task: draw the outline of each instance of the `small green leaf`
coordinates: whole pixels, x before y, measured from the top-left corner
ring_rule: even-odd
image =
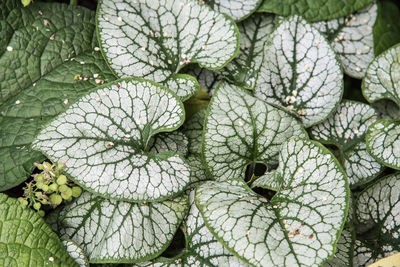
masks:
[[[240,86],[250,89],[254,89],[258,76],[259,71],[264,57],[264,44],[273,29],[274,16],[265,14],[256,14],[238,24],[239,31],[241,36],[240,43],[240,50],[238,56],[226,65],[227,66],[218,72],[227,79]]]
[[[85,191],[81,196],[65,207],[61,210],[58,216],[58,220],[60,225],[59,233],[62,238],[69,238],[78,244],[85,252],[91,263],[109,263],[113,262],[120,263],[129,263],[147,260],[151,259],[159,255],[167,248],[180,224],[189,207],[188,198],[184,196],[162,202],[145,204],[137,203],[132,203],[110,200],[98,197]]]
[[[265,101],[282,106],[298,115],[301,119],[305,127],[309,127],[326,119],[333,111],[341,99],[343,92],[343,75],[339,62],[337,61],[335,53],[325,38],[314,28],[304,20],[296,15],[283,21],[270,35],[265,47],[264,58],[255,90],[255,95]]]
[[[377,15],[377,4],[373,3],[354,13],[349,16],[327,21],[318,22],[313,24],[313,26],[326,35],[342,64],[345,73],[352,77],[360,79],[364,77],[367,68],[374,58],[374,44],[373,29]]]
[[[378,2],[378,16],[376,22],[374,26],[374,46],[375,56],[380,54],[392,46],[400,42],[400,23],[399,19],[400,15],[400,11],[398,7],[393,1],[382,0]]]
[[[227,15],[237,21],[243,20],[254,12],[262,2],[264,0],[248,0],[244,1],[238,0],[205,0],[206,3],[211,6],[214,10]]]
[[[366,75],[363,80],[362,87],[363,94],[366,99],[370,102],[374,102],[381,99],[388,99],[394,101],[399,107],[400,105],[400,57],[400,43],[387,50],[374,59],[374,60],[369,66],[367,70]]]
[[[214,178],[221,181],[234,177],[238,177],[245,178],[245,171],[248,164],[256,162],[261,162],[267,165],[269,169],[276,167],[278,160],[278,154],[281,144],[290,137],[295,136],[307,138],[307,135],[301,124],[288,114],[250,95],[241,88],[222,82],[217,88],[211,101],[206,118],[204,131],[202,151],[207,168]]]
[[[34,148],[40,150],[54,162],[66,162],[66,171],[75,182],[90,191],[108,198],[130,201],[153,201],[165,199],[178,194],[184,189],[189,181],[189,169],[181,155],[172,152],[154,153],[157,149],[151,150],[150,141],[153,135],[162,132],[169,132],[178,128],[184,122],[184,114],[183,105],[177,96],[166,88],[150,81],[139,79],[129,79],[116,81],[99,88],[79,100],[46,127],[39,135],[33,144]]]
[[[344,100],[338,107],[334,113],[327,120],[320,124],[316,125],[311,128],[311,136],[316,140],[325,144],[335,145],[340,151],[341,158],[345,170],[350,182],[350,185],[355,187],[368,182],[373,179],[383,171],[384,167],[366,152],[365,135],[369,126],[377,120],[378,114],[373,108],[366,104],[354,101]]]
[[[359,196],[356,203],[356,215],[359,223],[370,226],[371,230],[369,230],[363,234],[357,235],[357,239],[355,253],[355,265],[362,266],[371,264],[381,258],[386,257],[396,252],[400,251],[400,247],[398,238],[400,233],[398,223],[400,220],[400,213],[399,209],[400,201],[400,173],[395,173],[381,179],[374,184],[365,189]]]
[[[0,194],[0,266],[15,267],[59,266],[78,266],[78,264],[70,257],[62,243],[57,236],[47,225],[39,215],[34,211],[21,205],[16,199],[11,198],[4,194]]]
[[[370,126],[366,135],[367,151],[379,162],[389,167],[396,169],[400,169],[400,122],[391,120],[379,120]]]
[[[282,145],[279,163],[278,172],[282,179],[282,183],[280,189],[270,201],[264,197],[251,191],[242,179],[233,179],[220,182],[209,181],[198,187],[196,191],[196,204],[201,212],[207,226],[216,238],[226,246],[230,252],[254,266],[317,266],[333,255],[336,244],[343,227],[347,213],[348,206],[349,190],[346,177],[338,162],[328,150],[318,143],[303,139],[291,139]]]
[[[66,249],[70,256],[74,259],[77,264],[78,262],[79,267],[89,267],[89,262],[85,254],[81,248],[73,241],[69,239],[65,239],[67,240],[62,240],[62,242],[66,248]]]
[[[309,21],[319,21],[342,17],[351,14],[369,4],[373,2],[374,0],[301,0],[265,0],[258,10],[260,12],[269,12],[285,16],[294,15],[300,15]]]
[[[183,66],[195,61],[202,67],[210,69],[220,69],[237,54],[239,38],[237,27],[231,19],[211,10],[208,6],[199,4],[195,1],[187,0],[176,1],[172,0],[164,0],[148,2],[144,1],[127,2],[122,0],[102,0],[99,4],[97,15],[98,31],[103,53],[109,64],[119,77],[129,77],[133,76],[145,78],[158,82],[168,83],[169,88],[183,97],[180,86],[174,87],[167,81],[175,76]],[[196,93],[193,89],[191,94]]]

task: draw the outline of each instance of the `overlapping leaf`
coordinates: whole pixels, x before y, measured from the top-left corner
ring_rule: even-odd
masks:
[[[285,16],[294,15],[301,15],[309,21],[318,21],[330,19],[337,18],[349,15],[362,8],[375,0],[339,0],[341,1],[333,0],[269,0],[264,2],[257,11],[264,12],[268,12],[277,14]]]
[[[208,90],[210,97],[213,93],[215,89],[218,84],[223,78],[221,75],[210,70],[202,68],[196,65],[190,65],[185,69],[187,73],[195,77],[198,81],[200,86],[203,88]]]
[[[325,38],[314,28],[304,20],[297,16],[292,16],[281,23],[270,35],[265,47],[264,58],[255,90],[256,96],[268,102],[274,103],[294,112],[299,115],[304,125],[308,127],[318,123],[326,119],[335,108],[340,101],[343,91],[343,77],[340,65],[336,58],[335,53]]]
[[[265,14],[256,14],[238,24],[240,35],[240,50],[238,56],[230,62],[228,63],[226,67],[219,71],[224,77],[238,85],[250,89],[254,89],[258,76],[259,71],[264,57],[264,44],[266,41],[273,28],[274,16]]]
[[[152,136],[160,132],[167,132],[175,130],[183,123],[184,117],[183,105],[177,96],[167,89],[153,82],[139,79],[120,80],[102,87],[82,98],[47,126],[39,135],[33,145],[35,149],[39,149],[54,162],[66,162],[66,172],[78,183],[92,192],[110,198],[131,201],[147,201],[162,200],[177,194],[183,190],[189,181],[189,169],[181,155],[172,152],[156,153],[150,151],[149,142]]]
[[[66,249],[69,254],[75,261],[79,266],[80,267],[89,267],[89,262],[83,250],[73,241],[69,239],[65,239],[67,240],[63,240],[62,242],[66,248]]]
[[[174,79],[181,68],[191,62],[196,62],[202,67],[212,69],[220,69],[236,55],[238,47],[238,32],[235,24],[231,19],[211,10],[208,6],[189,0],[176,1],[172,0],[150,1],[122,1],[101,0],[97,13],[98,29],[103,52],[111,67],[119,77],[127,77],[134,76],[146,78],[158,82],[166,82],[170,79]],[[174,91],[179,95],[183,95],[179,84],[175,87],[168,84],[170,89]],[[188,96],[196,92],[193,86],[193,91],[188,92]]]
[[[94,18],[94,12],[81,7],[76,7],[55,3],[34,3],[25,8],[14,6],[20,1],[1,1],[5,6],[0,9],[5,12],[0,18],[0,75],[0,191],[6,190],[19,184],[27,178],[33,169],[33,162],[45,159],[42,154],[29,149],[30,145],[45,123],[61,112],[98,83],[115,79],[97,47]]]
[[[282,144],[278,172],[282,179],[282,183],[280,189],[270,201],[263,197],[251,191],[242,179],[233,179],[222,182],[207,182],[196,189],[196,203],[202,214],[206,224],[216,238],[222,242],[233,253],[254,266],[318,266],[328,258],[332,256],[346,217],[349,191],[346,177],[338,162],[328,150],[314,142],[303,139],[292,139]]]
[[[146,204],[109,200],[94,195],[88,192],[84,192],[81,196],[72,203],[61,210],[58,216],[58,221],[60,225],[59,230],[60,237],[72,239],[75,242],[84,250],[90,261],[99,263],[104,262],[137,262],[151,259],[159,255],[167,248],[180,224],[189,206],[188,199],[184,196],[162,202]]]
[[[221,13],[225,13],[226,14],[232,18],[237,21],[245,19],[247,17],[255,11],[262,2],[262,0],[249,0],[245,1],[237,0],[206,0],[203,2],[205,2],[209,5],[215,10]]]
[[[55,233],[50,229],[39,215],[32,210],[22,206],[18,201],[4,194],[0,194],[0,266],[21,267],[52,266],[69,266],[74,267],[78,265],[69,255],[64,246]]]
[[[369,126],[377,119],[378,115],[373,108],[366,104],[358,102],[345,100],[338,107],[329,119],[320,124],[316,125],[311,128],[311,134],[315,140],[319,141],[326,144],[331,144],[337,146],[340,151],[341,160],[351,185],[355,186],[366,183],[376,177],[383,170],[383,166],[366,152],[365,135]]]
[[[356,213],[358,221],[362,224],[371,225],[374,227],[362,235],[357,235],[357,239],[355,253],[355,263],[358,266],[368,265],[380,258],[385,257],[400,250],[400,245],[398,239],[400,232],[399,228],[400,214],[400,176],[398,172],[383,178],[363,191],[357,199]]]
[[[240,177],[244,179],[246,167],[249,163],[260,162],[265,164],[270,168],[276,167],[278,160],[278,154],[280,146],[284,141],[293,136],[306,137],[307,135],[300,123],[288,114],[250,95],[246,92],[238,87],[223,82],[219,86],[211,101],[206,119],[202,147],[205,161],[208,169],[214,178],[221,181],[234,177]]]
[[[364,77],[367,68],[374,58],[374,42],[373,29],[377,16],[377,4],[373,3],[349,16],[337,19],[315,23],[312,25],[315,27],[326,35],[341,62],[345,73],[353,77],[360,79]]]
[[[392,101],[387,99],[383,99],[375,102],[370,105],[378,112],[379,116],[379,118],[384,119],[396,119],[400,117],[400,109],[398,105]]]

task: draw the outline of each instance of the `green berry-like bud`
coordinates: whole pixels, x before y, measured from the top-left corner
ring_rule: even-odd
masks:
[[[49,189],[52,191],[57,191],[58,187],[59,186],[55,183],[51,183],[53,184],[50,184]]]
[[[19,202],[24,206],[27,206],[28,205],[28,201],[24,198],[20,197],[19,199],[18,197]]]
[[[33,208],[36,210],[39,210],[41,206],[42,205],[38,202],[37,202],[33,204]]]
[[[45,216],[45,212],[43,210],[39,210],[38,213],[41,217],[44,217]]]
[[[35,176],[34,180],[38,182],[42,182],[46,179],[45,178],[43,174],[39,174]]]
[[[60,175],[57,179],[57,184],[62,185],[66,184],[67,182],[67,177],[64,175]]]
[[[80,196],[82,193],[82,189],[80,187],[76,186],[75,186],[73,187],[72,188],[72,196],[76,198]]]
[[[52,204],[57,205],[61,204],[62,200],[62,197],[59,195],[55,193],[54,193],[50,195],[50,201]]]
[[[45,192],[48,192],[49,190],[49,186],[45,184],[42,186],[42,190]]]
[[[38,182],[37,181],[36,186],[38,189],[42,189],[44,185],[44,183],[42,182]]]
[[[47,199],[41,199],[41,203],[44,204],[48,204],[48,203]]]
[[[71,188],[67,188],[65,191],[61,192],[61,194],[62,198],[66,200],[72,197],[72,192]]]

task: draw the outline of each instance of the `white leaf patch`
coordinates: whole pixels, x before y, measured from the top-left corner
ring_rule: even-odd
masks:
[[[65,239],[67,240],[62,240],[62,241],[65,246],[67,251],[71,257],[72,258],[73,258],[80,267],[89,267],[89,262],[85,254],[81,248],[73,241],[69,239]]]
[[[163,82],[169,79],[184,66],[195,61],[202,67],[212,69],[220,69],[236,55],[238,47],[238,31],[233,21],[219,13],[212,11],[209,7],[190,0],[182,0],[178,1],[170,0],[151,1],[141,0],[134,1],[112,0],[102,0],[99,5],[97,16],[98,28],[102,50],[112,69],[121,77],[129,77],[133,76],[146,78],[158,82]],[[184,94],[174,87],[178,95]]]
[[[39,150],[54,162],[66,162],[66,171],[74,181],[81,185],[89,191],[110,198],[131,201],[151,201],[165,199],[177,194],[183,190],[189,181],[189,169],[181,155],[172,152],[158,153],[152,153],[149,146],[150,138],[157,133],[176,130],[183,122],[184,118],[183,104],[173,93],[157,84],[149,81],[138,79],[120,80],[99,89],[82,98],[47,126],[38,136],[33,145],[34,148]]]
[[[326,34],[333,48],[338,55],[344,69],[345,73],[352,77],[360,79],[364,77],[368,66],[374,58],[374,52],[373,29],[377,16],[377,4],[373,3],[349,16],[331,20],[313,23],[313,26],[323,33]]]
[[[255,90],[256,96],[263,100],[282,106],[298,115],[306,127],[316,124],[326,119],[335,108],[340,101],[343,91],[343,74],[339,63],[333,50],[325,38],[314,28],[304,20],[297,16],[292,16],[281,23],[271,34],[265,46],[263,63],[261,67],[259,76]]]
[[[91,263],[112,262],[134,262],[141,261],[156,257],[164,251],[171,241],[189,206],[187,197],[180,197],[170,200],[162,202],[146,204],[124,202],[105,199],[94,195],[88,192],[84,192],[81,196],[69,205],[64,207],[60,213],[58,219],[62,226],[59,230],[60,234],[63,238],[69,238],[78,244],[85,252]]]
[[[328,258],[332,256],[347,214],[349,191],[346,177],[338,162],[327,149],[315,142],[303,139],[291,139],[283,144],[281,149],[278,172],[283,179],[283,186],[270,201],[250,190],[244,181],[237,179],[233,179],[222,182],[208,181],[196,189],[196,205],[200,210],[207,226],[210,230],[232,253],[236,253],[240,258],[254,266],[319,266]]]
[[[380,120],[370,126],[367,133],[366,139],[367,147],[367,151],[379,162],[389,167],[396,169],[400,169],[400,124],[398,121],[386,120]]]
[[[256,162],[264,162],[269,168],[276,167],[278,160],[278,154],[281,144],[289,138],[295,136],[307,138],[307,135],[301,124],[288,114],[250,95],[238,87],[222,82],[216,91],[210,103],[205,123],[205,127],[203,139],[203,153],[206,166],[215,179],[221,181],[235,177],[240,177],[244,178],[246,167],[249,163]]]
[[[252,14],[262,2],[262,0],[245,0],[247,1],[239,0],[210,0],[206,2],[213,7],[213,9],[221,13],[224,13],[231,17],[235,20],[237,21],[242,20]]]
[[[388,99],[394,101],[400,107],[400,44],[387,50],[374,59],[368,68],[365,76],[363,80],[362,88],[364,97],[370,102],[374,102],[381,99]]]
[[[398,243],[400,232],[398,225],[400,224],[400,173],[395,173],[381,179],[374,184],[365,189],[358,197],[356,205],[356,215],[359,223],[367,225],[373,225],[374,229],[363,234],[357,235],[357,239],[355,253],[355,265],[360,266],[367,265],[372,263],[379,259],[400,251],[399,241]]]
[[[311,134],[315,140],[327,144],[331,144],[336,146],[340,149],[344,167],[352,186],[357,186],[365,183],[376,177],[379,173],[383,171],[383,166],[366,152],[365,135],[369,126],[377,120],[378,114],[373,108],[366,104],[359,102],[344,100],[330,117],[322,123],[311,127]]]

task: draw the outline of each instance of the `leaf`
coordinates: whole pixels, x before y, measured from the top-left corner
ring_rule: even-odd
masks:
[[[186,191],[192,189],[196,188],[202,181],[211,180],[211,178],[207,172],[204,166],[200,155],[199,155],[192,154],[187,157],[186,161],[190,168],[190,182],[186,190]]]
[[[365,189],[358,197],[356,205],[356,215],[359,223],[368,225],[372,224],[374,228],[362,235],[357,235],[358,242],[356,242],[355,259],[358,267],[366,264],[370,264],[381,258],[386,257],[400,250],[400,246],[398,241],[399,231],[398,222],[400,219],[399,204],[400,206],[400,174],[396,173],[385,177]]]
[[[192,154],[196,154],[201,155],[202,137],[203,130],[203,126],[206,115],[206,109],[202,109],[193,115],[189,120],[185,121],[185,123],[183,126],[183,133],[187,136],[189,143],[189,152]]]
[[[351,232],[346,228],[344,228],[338,241],[337,245],[337,249],[334,258],[323,264],[323,267],[334,267],[353,266],[353,261],[352,257],[353,251],[353,237]]]
[[[31,173],[34,167],[32,163],[41,161],[45,158],[41,153],[30,150],[30,145],[43,126],[58,114],[64,111],[68,106],[97,85],[96,80],[107,82],[116,79],[108,68],[101,54],[96,48],[97,44],[95,31],[94,12],[78,6],[69,6],[57,3],[44,3],[36,2],[26,7],[19,7],[11,8],[7,17],[0,17],[0,29],[0,86],[0,163],[0,191],[7,190],[23,182]],[[74,78],[79,73],[82,80]],[[7,51],[6,46],[12,47],[12,51]],[[9,5],[10,1],[1,2]],[[49,39],[54,35],[54,40]]]
[[[357,11],[349,16],[327,21],[318,22],[313,24],[313,26],[326,35],[341,62],[345,73],[352,77],[359,79],[364,77],[367,68],[374,58],[374,44],[373,29],[377,16],[377,4],[373,3]]]
[[[16,199],[11,198],[4,194],[0,194],[0,265],[14,267],[59,266],[78,266],[70,256],[57,236],[46,224],[38,214],[32,210],[22,206]]]
[[[249,0],[245,1],[237,0],[204,0],[209,5],[216,11],[226,14],[232,18],[237,21],[243,20],[252,14],[259,6],[262,2],[262,0]]]
[[[398,105],[392,101],[388,99],[383,99],[375,102],[370,105],[379,113],[379,118],[384,119],[392,119],[394,120],[400,117],[400,109]]]
[[[184,234],[187,246],[182,253],[172,258],[159,257],[151,262],[146,262],[138,264],[138,266],[152,266],[156,267],[167,266],[180,266],[184,267],[199,266],[208,266],[212,267],[219,266],[229,266],[242,267],[249,266],[231,254],[229,252],[222,244],[217,241],[204,224],[204,221],[199,211],[194,202],[194,191],[191,191],[189,195],[190,203],[190,209],[188,214],[184,221],[181,228]]]
[[[204,123],[205,126],[202,145],[202,150],[206,167],[215,179],[222,181],[233,177],[237,178],[240,177],[244,179],[246,167],[249,163],[260,162],[266,164],[269,169],[276,167],[278,160],[278,153],[281,145],[284,141],[293,136],[297,136],[306,138],[307,134],[299,122],[288,114],[256,98],[251,96],[245,91],[233,85],[222,82],[217,88],[210,103],[206,119]]]
[[[344,100],[338,107],[332,116],[322,123],[312,127],[310,133],[314,140],[327,144],[335,145],[340,151],[340,156],[351,186],[354,187],[364,184],[372,180],[383,171],[384,167],[366,152],[365,135],[369,126],[377,120],[378,114],[373,108],[366,104],[354,101]]]
[[[264,57],[264,44],[273,29],[274,16],[265,14],[256,14],[238,24],[239,33],[241,37],[240,42],[240,50],[238,56],[226,65],[227,66],[218,72],[229,80],[238,85],[250,89],[254,89],[258,76],[259,71]]]
[[[39,135],[33,144],[34,148],[40,150],[54,162],[66,162],[66,172],[77,183],[89,191],[107,198],[131,201],[158,201],[169,198],[182,192],[189,181],[189,169],[181,155],[172,152],[160,153],[154,153],[150,150],[149,141],[153,135],[162,132],[169,132],[178,128],[184,122],[184,114],[183,105],[177,96],[167,89],[153,82],[136,78],[137,79],[119,80],[99,88],[82,98],[47,126]]]
[[[277,14],[285,16],[296,15],[300,15],[309,21],[318,21],[342,17],[350,14],[362,8],[368,4],[373,2],[373,0],[347,0],[343,1],[331,0],[265,0],[258,10],[258,12],[268,12]]]
[[[283,181],[275,169],[274,171],[268,172],[258,178],[252,183],[251,182],[251,187],[252,189],[257,188],[262,188],[271,190],[276,191],[278,191]]]
[[[210,69],[220,69],[237,54],[239,38],[237,27],[232,20],[211,10],[208,6],[189,0],[176,1],[170,0],[153,1],[149,3],[145,1],[126,2],[122,0],[115,1],[109,0],[102,0],[97,11],[97,18],[99,37],[104,55],[112,69],[121,77],[137,76],[152,80],[156,82],[165,82],[178,73],[180,69],[189,63],[196,62],[202,67]],[[180,87],[173,87],[168,84],[169,88],[181,96]],[[196,91],[193,87],[192,94]]]
[[[367,150],[370,154],[373,157],[379,162],[384,165],[395,169],[400,169],[400,122],[391,120],[379,120],[370,126],[367,133],[366,138]]]
[[[291,139],[282,145],[278,171],[283,181],[282,187],[269,202],[265,197],[255,193],[248,188],[245,182],[240,179],[233,179],[222,182],[208,181],[196,189],[196,204],[201,212],[207,226],[216,238],[226,246],[230,252],[254,266],[317,266],[333,255],[337,240],[343,227],[348,207],[349,190],[346,177],[338,162],[327,149],[315,142],[303,139]]]
[[[398,19],[400,16],[400,11],[396,4],[391,1],[387,1],[383,0],[378,2],[378,14],[376,22],[374,26],[374,46],[375,56],[380,54],[392,46],[400,42],[400,24]]]
[[[66,248],[66,249],[69,254],[75,261],[81,267],[89,267],[89,262],[86,256],[81,248],[73,241],[69,239],[65,239],[67,240],[63,240],[62,242]]]
[[[399,76],[400,68],[400,44],[392,47],[384,52],[374,59],[374,61],[370,64],[368,68],[362,84],[362,91],[365,98],[368,102],[374,102],[381,99],[388,99],[394,101],[400,107],[400,74]]]
[[[167,133],[161,133],[156,135],[150,140],[149,145],[149,152],[154,154],[166,152],[171,151],[176,152],[186,157],[188,153],[188,139],[184,133],[177,131]]]
[[[94,195],[88,192],[84,192],[81,196],[69,205],[65,206],[59,215],[58,219],[61,226],[59,232],[61,237],[71,239],[79,245],[85,252],[91,263],[130,263],[148,260],[160,255],[168,246],[180,224],[189,207],[187,197],[183,196],[174,199],[161,202],[145,204],[124,202],[105,199]]]
[[[213,93],[215,89],[218,84],[223,78],[222,76],[210,70],[202,68],[196,65],[190,65],[185,69],[186,73],[187,73],[195,77],[198,81],[201,87],[208,90],[210,97]]]
[[[334,52],[326,40],[320,33],[304,20],[297,16],[293,16],[283,21],[270,35],[265,47],[264,59],[255,90],[255,95],[265,101],[279,105],[294,112],[299,115],[305,127],[309,127],[326,119],[332,112],[340,101],[343,93],[343,77],[340,65]]]

